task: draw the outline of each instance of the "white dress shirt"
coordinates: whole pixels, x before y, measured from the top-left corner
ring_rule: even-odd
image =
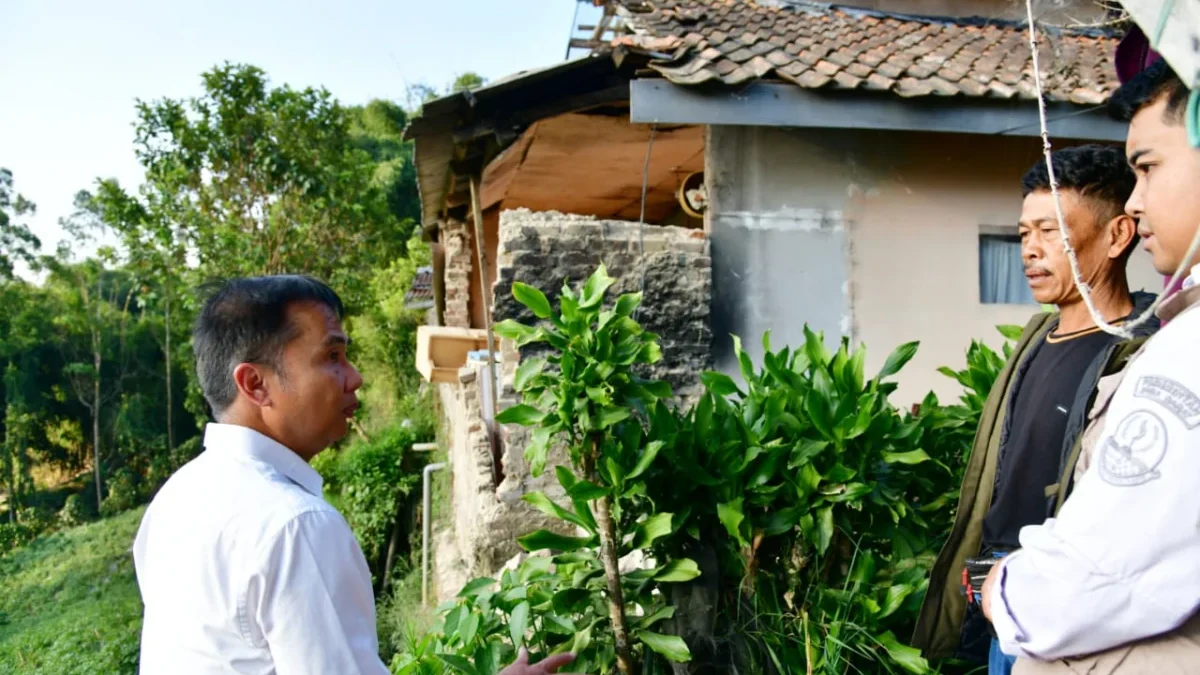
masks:
[[[1200,435],[1200,306],[1176,316],[1148,342],[1138,358],[1132,361],[1112,400],[1103,430],[1088,468],[1057,517],[1020,531],[1021,549],[1006,557],[991,593],[992,621],[1003,652],[1011,655],[1047,660],[1091,654],[1168,632],[1184,623],[1200,609]],[[1190,300],[1190,294],[1169,299],[1162,308],[1174,312]],[[1192,271],[1190,289],[1200,277],[1200,265]]]
[[[361,549],[343,517],[321,497],[323,481],[318,473],[288,448],[248,428],[210,423],[205,431],[205,451],[171,477],[147,509],[134,544],[134,563],[145,609],[142,633],[140,671],[144,675],[209,675],[233,673],[252,675],[385,675],[388,671],[379,658],[371,577]]]

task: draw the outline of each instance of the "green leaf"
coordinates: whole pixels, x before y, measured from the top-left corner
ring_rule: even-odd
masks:
[[[1024,330],[1021,326],[1013,325],[1001,325],[996,327],[1003,337],[1011,341],[1019,341],[1023,334]]]
[[[553,614],[542,614],[543,625],[548,633],[549,632],[561,635],[573,636],[578,630],[577,626],[569,618],[563,617]]]
[[[811,460],[819,455],[831,445],[828,441],[817,441],[809,439],[803,439],[792,452],[788,464],[788,469],[794,469],[809,464]]]
[[[890,659],[905,670],[916,675],[924,675],[930,671],[928,663],[921,655],[920,650],[910,646],[902,644],[891,631],[889,631],[876,637],[879,643],[887,652]]]
[[[624,294],[619,297],[616,303],[615,312],[617,316],[625,317],[630,316],[641,303],[643,298],[643,294],[639,292],[635,293]]]
[[[636,478],[643,474],[651,465],[664,445],[663,441],[654,441],[647,445],[633,470],[626,476],[627,480],[631,480]]]
[[[730,396],[734,394],[744,395],[733,379],[726,374],[714,371],[708,371],[702,373],[700,377],[701,381],[707,389],[715,395],[720,396]]]
[[[655,541],[672,533],[672,523],[673,513],[659,513],[649,517],[638,525],[635,531],[632,546],[636,549],[647,548]]]
[[[739,362],[740,371],[745,382],[752,386],[756,379],[753,364],[748,354],[743,350],[741,338],[736,335],[732,335],[735,353]]]
[[[615,280],[607,275],[606,267],[602,262],[585,283],[580,301],[580,308],[585,310],[594,308],[602,302],[605,293]]]
[[[831,440],[835,438],[832,407],[827,393],[821,391],[818,387],[814,387],[806,397],[806,408],[809,419],[815,429],[824,437]],[[828,382],[829,378],[822,366],[817,366],[815,372],[814,383],[821,382]]]
[[[478,673],[468,659],[459,655],[442,653],[435,653],[436,657],[456,672],[466,675],[478,675]]]
[[[899,609],[905,600],[913,591],[913,587],[906,584],[894,584],[888,587],[887,594],[879,618],[885,618],[889,616]]]
[[[697,564],[694,560],[686,558],[679,558],[672,561],[663,567],[655,574],[654,579],[657,581],[667,583],[678,583],[690,581],[702,575]]]
[[[729,502],[717,504],[718,517],[720,521],[724,526],[729,534],[743,546],[748,545],[740,530],[740,525],[744,519],[743,506],[743,499],[740,497]]]
[[[530,606],[528,602],[522,602],[513,610],[510,616],[510,634],[514,648],[519,648],[524,645],[525,633],[528,626],[528,622],[530,613]]]
[[[895,453],[884,452],[882,455],[883,460],[888,463],[895,463],[909,465],[915,465],[927,461],[931,459],[927,453],[921,449],[917,449],[911,451]]]
[[[919,342],[909,342],[898,347],[888,356],[883,367],[877,377],[881,380],[891,376],[899,372],[915,355],[919,346]]]
[[[577,588],[567,588],[560,591],[553,596],[552,602],[552,606],[557,613],[567,615],[578,614],[582,612],[582,608],[589,600],[591,596],[587,589]]]
[[[763,525],[763,530],[766,535],[771,536],[775,536],[793,529],[799,522],[804,512],[804,508],[796,506],[775,510],[770,513]]]
[[[469,647],[474,640],[478,632],[481,616],[472,611],[460,624],[458,628],[458,633],[465,647]]]
[[[558,505],[541,492],[532,492],[524,495],[522,499],[543,513],[574,524],[595,535],[595,530],[590,524],[574,513]]]
[[[674,662],[685,663],[691,660],[691,655],[685,642],[681,637],[664,635],[648,631],[638,631],[636,635],[646,646],[670,660]]]
[[[495,418],[495,422],[503,424],[515,424],[523,426],[534,426],[540,424],[544,419],[546,415],[542,412],[531,406],[526,404],[519,404],[501,411]]]
[[[596,418],[596,429],[606,429],[630,417],[632,413],[630,409],[623,407],[614,407],[602,408]]]
[[[552,435],[553,429],[549,427],[539,427],[534,432],[530,443],[526,448],[524,455],[530,467],[531,474],[535,477],[540,476],[544,470],[549,448],[549,443]]]
[[[513,340],[518,347],[534,342],[540,342],[545,339],[545,332],[540,329],[523,325],[511,319],[507,319],[493,326],[493,331],[501,338]]]
[[[611,490],[587,481],[579,481],[567,490],[567,495],[573,500],[584,502],[588,502],[596,500],[611,494]]]
[[[496,580],[489,578],[477,578],[467,583],[458,594],[457,597],[463,598],[474,597],[481,595],[496,584]]]
[[[531,310],[538,318],[547,319],[552,316],[552,309],[550,304],[544,293],[537,289],[521,282],[514,282],[512,290],[514,298],[519,302]]]
[[[546,364],[546,360],[542,358],[535,358],[522,361],[516,370],[513,381],[513,389],[518,392],[523,392],[531,380],[542,372]]]
[[[828,549],[834,531],[832,506],[827,506],[818,510],[817,526],[819,538],[817,544],[818,552],[823,555]]]
[[[671,606],[663,606],[651,614],[637,620],[637,626],[641,629],[647,629],[651,627],[655,624],[661,621],[673,618],[675,613],[675,607]]]
[[[657,342],[649,341],[643,343],[639,349],[636,358],[636,363],[647,364],[654,364],[660,362],[663,356],[660,345]]]
[[[592,627],[590,624],[586,629],[577,633],[571,647],[571,652],[575,654],[581,654],[591,645]]]
[[[546,530],[539,530],[518,538],[518,543],[528,552],[550,549],[565,551],[574,551],[589,545],[594,541],[595,537],[575,537],[563,535]]]

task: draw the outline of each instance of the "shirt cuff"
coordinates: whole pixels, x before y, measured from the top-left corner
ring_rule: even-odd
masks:
[[[1021,648],[1021,643],[1027,642],[1027,638],[1008,606],[1008,593],[1009,565],[1020,555],[1019,551],[1011,554],[998,563],[1000,566],[999,577],[992,587],[990,600],[991,620],[1001,651],[1010,656],[1036,658]]]

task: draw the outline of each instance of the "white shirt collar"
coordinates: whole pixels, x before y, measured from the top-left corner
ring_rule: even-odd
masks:
[[[318,497],[322,496],[323,482],[321,475],[292,450],[259,432],[244,426],[213,423],[209,423],[205,429],[204,446],[208,452],[226,453],[266,463],[310,493]]]

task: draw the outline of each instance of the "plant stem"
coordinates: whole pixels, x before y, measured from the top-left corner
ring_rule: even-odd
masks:
[[[632,675],[634,670],[629,640],[620,575],[615,522],[611,513],[611,496],[605,496],[591,503],[598,527],[601,545],[600,556],[605,569],[618,670],[625,675]],[[593,436],[591,440],[591,456],[585,464],[589,480],[597,481],[595,466],[599,456],[599,440]]]

